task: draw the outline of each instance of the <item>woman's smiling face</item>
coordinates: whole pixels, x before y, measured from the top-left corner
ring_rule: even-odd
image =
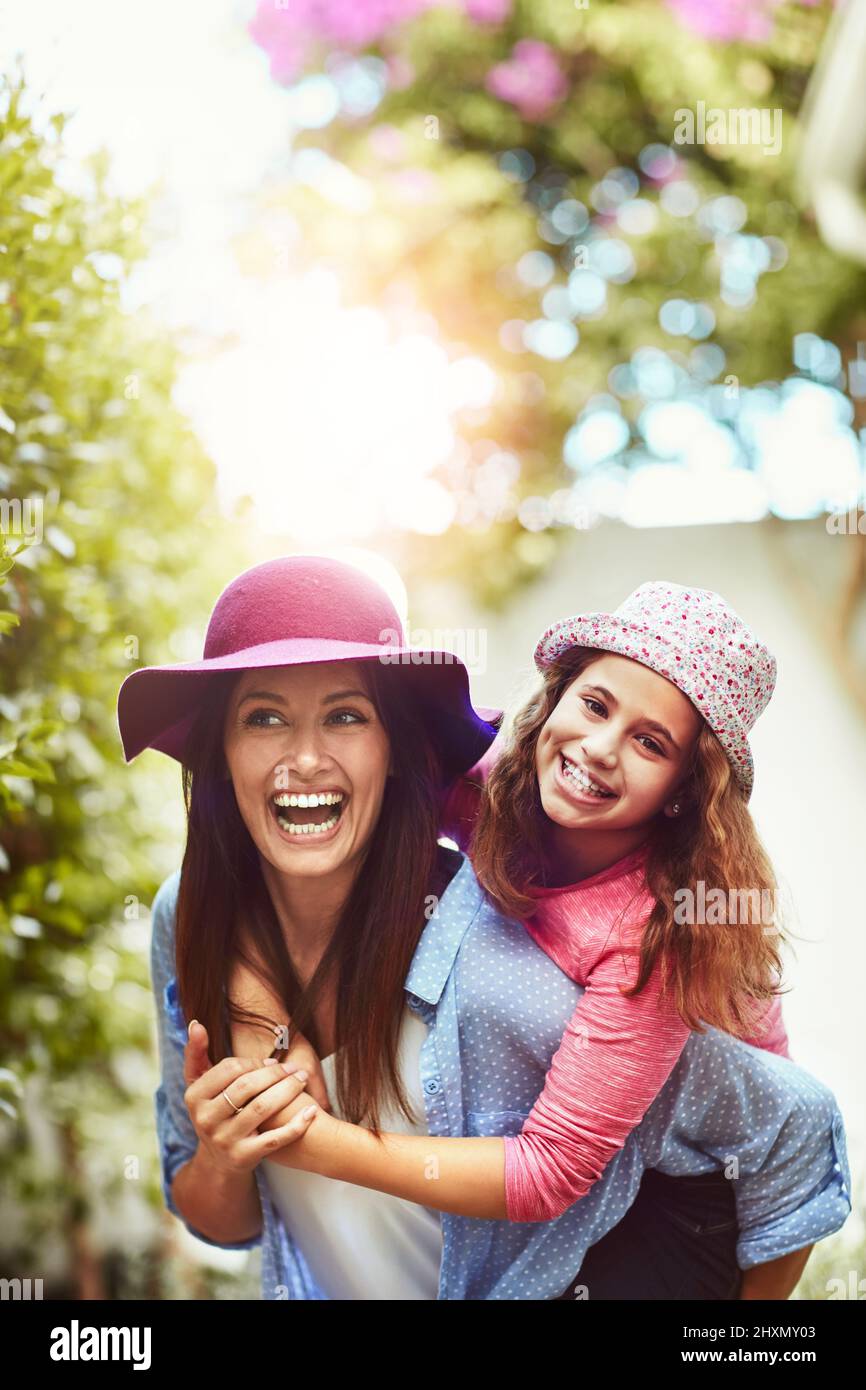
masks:
[[[607,654],[587,666],[568,686],[540,732],[536,748],[536,769],[541,800],[546,815],[563,829],[630,830],[649,822],[662,808],[668,809],[685,777],[689,758],[703,720],[693,704],[677,686],[641,663],[616,654]]]
[[[332,662],[245,671],[231,693],[224,728],[224,752],[240,813],[260,854],[278,871],[289,875],[322,876],[335,873],[363,854],[379,818],[390,761],[390,745],[361,663]]]

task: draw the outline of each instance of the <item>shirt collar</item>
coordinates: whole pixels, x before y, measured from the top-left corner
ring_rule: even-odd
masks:
[[[424,928],[408,971],[404,989],[432,1005],[438,1004],[464,936],[485,903],[484,893],[477,881],[469,859],[464,855],[462,865],[452,879]]]

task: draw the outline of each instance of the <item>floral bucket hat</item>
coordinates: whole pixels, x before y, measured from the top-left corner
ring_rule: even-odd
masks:
[[[747,736],[772,696],[777,676],[777,660],[718,593],[661,580],[641,584],[613,613],[595,612],[568,617],[551,626],[539,639],[534,653],[535,665],[541,670],[574,645],[596,648],[629,657],[653,669],[682,689],[718,738],[748,801],[754,784],[754,763]]]

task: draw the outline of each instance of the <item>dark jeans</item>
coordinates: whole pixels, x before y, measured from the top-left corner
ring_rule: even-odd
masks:
[[[575,1299],[575,1289],[585,1286],[587,1300],[737,1300],[743,1276],[735,1260],[738,1229],[733,1185],[721,1172],[675,1177],[650,1168],[644,1174],[636,1200],[619,1224],[589,1249],[574,1281],[557,1299]]]

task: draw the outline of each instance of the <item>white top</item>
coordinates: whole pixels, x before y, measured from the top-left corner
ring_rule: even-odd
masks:
[[[441,1213],[395,1196],[305,1171],[289,1168],[264,1158],[263,1168],[274,1205],[304,1256],[317,1283],[327,1298],[341,1300],[437,1300],[442,1250]],[[388,1104],[381,1107],[380,1128],[383,1132],[427,1134],[426,1113],[420,1083],[419,1053],[428,1026],[405,1004],[396,1057],[399,1075],[417,1123],[409,1126],[403,1113]],[[335,1061],[334,1053],[321,1061],[334,1115],[342,1119],[334,1085]]]

